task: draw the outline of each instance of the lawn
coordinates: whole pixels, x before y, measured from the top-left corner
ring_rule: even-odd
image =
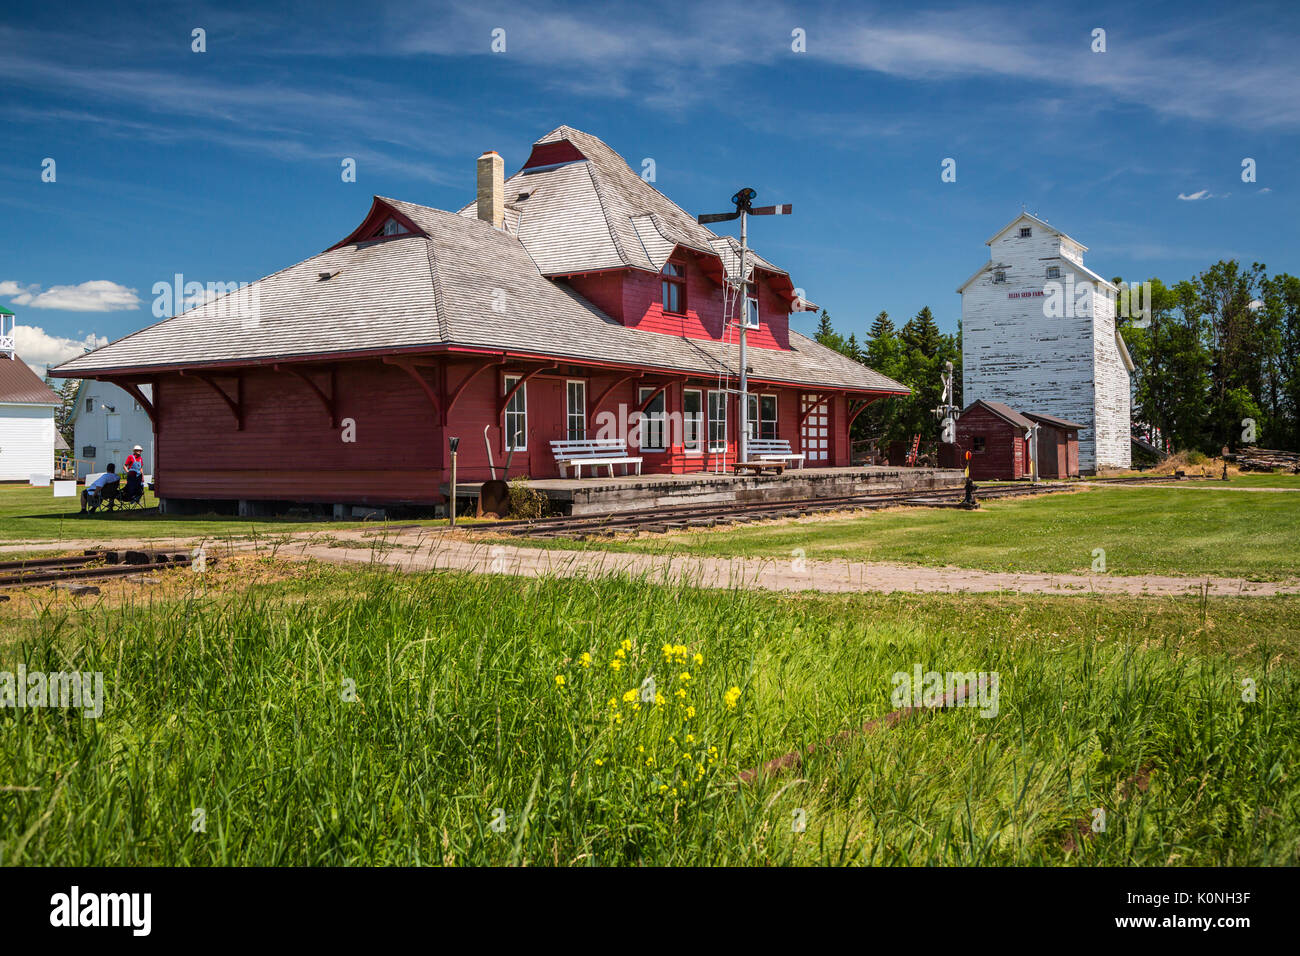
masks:
[[[1300,863],[1300,711],[1300,598],[1164,600],[874,595],[827,597],[666,588],[638,580],[536,580],[311,566],[236,591],[254,572],[211,578],[178,569],[154,598],[120,588],[80,606],[63,593],[1,605],[0,669],[103,671],[105,709],[97,720],[66,710],[0,708],[0,855],[11,865],[294,864],[959,864],[1244,865]],[[931,711],[816,753],[796,772],[741,787],[738,772],[893,711],[894,674],[923,670],[997,673],[997,714],[962,708]]]
[[[1090,572],[1103,550],[1106,573],[1241,576],[1264,581],[1300,576],[1300,493],[1211,490],[1199,488],[1101,488],[982,504],[980,511],[893,509],[834,519],[770,523],[593,544],[556,539],[545,546],[606,548],[716,556],[747,556],[789,560],[800,548],[807,559],[899,562],[1021,572]]]
[[[298,531],[336,530],[359,526],[382,528],[386,522],[340,521],[285,517],[241,517],[213,514],[191,515],[161,515],[156,512],[157,499],[152,492],[146,492],[147,510],[79,515],[80,498],[53,498],[51,488],[37,488],[15,484],[0,484],[0,541],[57,542],[61,540],[138,538],[162,542],[172,539],[204,537],[224,538],[272,537]],[[434,521],[404,521],[391,523],[444,525],[445,519]],[[472,523],[472,519],[458,519],[460,523]]]

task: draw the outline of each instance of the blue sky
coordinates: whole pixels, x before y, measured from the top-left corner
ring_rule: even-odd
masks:
[[[368,3],[173,5],[8,5],[0,25],[0,211],[0,302],[18,314],[20,350],[33,365],[55,361],[153,322],[153,285],[178,273],[201,282],[251,281],[324,250],[361,222],[375,193],[454,210],[472,197],[476,155],[495,148],[514,171],[536,138],[563,123],[600,136],[637,168],[652,157],[659,188],[690,212],[722,211],[738,186],[756,187],[760,202],[793,202],[794,217],[756,221],[750,241],[830,313],[838,329],[862,336],[883,308],[900,323],[928,304],[944,329],[955,329],[961,305],[954,288],[988,257],[984,241],[1025,206],[1090,247],[1085,262],[1105,277],[1182,279],[1225,257],[1265,262],[1273,272],[1300,272],[1296,159],[1300,136],[1299,4],[1093,4],[797,4],[723,1],[705,4],[482,2],[460,4]],[[341,181],[342,158],[357,160],[357,182]],[[941,182],[943,159],[956,159],[956,182]],[[206,53],[191,51],[195,28],[206,30]],[[1256,161],[1256,182],[1242,182],[1245,158]],[[45,159],[55,160],[55,182],[41,181]],[[505,30],[505,53],[490,49],[497,28]],[[1093,52],[1097,28],[1105,30],[1106,52]]]

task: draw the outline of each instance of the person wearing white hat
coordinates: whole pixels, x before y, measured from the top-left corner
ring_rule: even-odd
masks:
[[[142,454],[143,450],[141,445],[137,444],[133,448],[132,454],[128,456],[125,462],[125,471],[129,474],[134,473],[139,475],[143,480],[143,463]]]

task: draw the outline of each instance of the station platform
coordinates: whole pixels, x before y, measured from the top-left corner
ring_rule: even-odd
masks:
[[[548,478],[528,481],[531,487],[547,495],[555,512],[575,515],[643,511],[689,504],[736,503],[861,495],[884,492],[962,488],[964,480],[961,470],[923,467],[855,466],[791,469],[780,475],[738,475],[709,472],[573,478]],[[480,483],[457,483],[457,499],[477,499]],[[443,494],[449,494],[451,488],[443,484]]]

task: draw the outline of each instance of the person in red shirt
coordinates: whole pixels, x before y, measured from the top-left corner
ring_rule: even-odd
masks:
[[[133,472],[140,475],[143,480],[143,469],[142,446],[136,444],[133,449],[132,454],[127,457],[125,463],[125,470],[128,474]]]

